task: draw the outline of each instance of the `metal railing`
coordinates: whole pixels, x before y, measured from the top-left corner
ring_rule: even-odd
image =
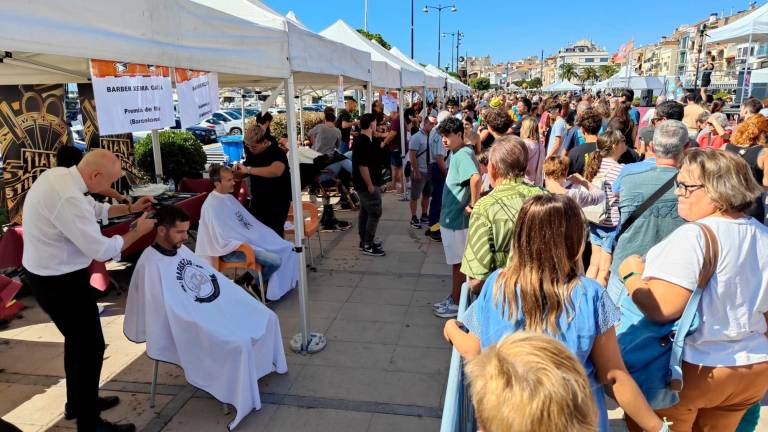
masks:
[[[441,423],[441,432],[471,432],[477,430],[473,407],[464,373],[464,362],[457,350],[453,347]],[[467,308],[472,301],[468,283],[463,283],[462,288],[457,319],[461,321]]]

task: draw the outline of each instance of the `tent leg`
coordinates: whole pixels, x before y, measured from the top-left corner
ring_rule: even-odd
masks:
[[[366,93],[366,113],[372,113],[373,93],[373,87],[372,82],[369,81],[367,84]]]
[[[155,179],[156,183],[162,183],[163,178],[162,159],[160,143],[159,132],[157,129],[153,129],[151,132],[153,150],[153,154],[155,173]]]
[[[149,403],[150,408],[154,408],[155,406],[156,387],[157,383],[157,378],[159,366],[159,361],[154,360],[153,369],[153,375],[151,384],[150,389],[150,405]]]
[[[403,89],[399,89],[398,94],[399,125],[400,127],[401,154],[404,163],[407,154],[406,151],[405,142],[406,138],[405,134],[404,113],[404,109],[403,105],[404,101]],[[406,184],[404,175],[401,175],[402,191],[404,200],[406,197]]]
[[[303,246],[304,228],[304,214],[301,202],[301,185],[299,175],[299,169],[298,150],[296,128],[295,94],[293,74],[285,82],[286,107],[288,123],[287,127],[290,149],[289,156],[294,212],[294,248],[299,254],[299,281],[298,286],[300,319],[300,333],[293,337],[290,344],[294,351],[304,354],[314,353],[323,349],[326,344],[326,339],[322,334],[309,331],[308,312],[308,296],[306,266],[306,257]]]

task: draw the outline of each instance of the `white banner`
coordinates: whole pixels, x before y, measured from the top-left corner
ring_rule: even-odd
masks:
[[[398,110],[398,98],[389,94],[384,94],[382,98],[383,104],[384,114],[387,115]]]
[[[175,73],[176,87],[178,98],[178,110],[180,114],[181,127],[185,128],[189,126],[194,125],[211,116],[211,114],[219,109],[218,84],[217,74],[213,72],[206,72],[176,68]]]
[[[341,109],[345,108],[344,99],[344,93],[343,76],[338,76],[338,83],[336,94],[336,108]]]
[[[100,135],[107,135],[160,129],[174,125],[174,115],[170,71],[168,67],[91,59],[90,64]]]

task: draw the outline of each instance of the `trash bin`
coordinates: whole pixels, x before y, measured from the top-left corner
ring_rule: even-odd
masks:
[[[220,144],[222,144],[223,152],[230,163],[235,163],[240,162],[243,158],[244,149],[243,146],[243,135],[228,135],[219,137]]]

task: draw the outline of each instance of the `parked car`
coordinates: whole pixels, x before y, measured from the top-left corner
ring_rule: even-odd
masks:
[[[268,111],[269,113],[274,115],[275,114],[282,114],[286,113],[286,108],[284,107],[272,107],[268,109]]]
[[[307,104],[309,105],[304,105],[302,108],[303,111],[308,112],[323,112],[325,107],[325,106],[321,104]]]
[[[261,113],[261,111],[257,108],[250,108],[246,107],[244,110],[246,119],[250,118],[255,117]]]
[[[223,123],[227,135],[239,135],[243,133],[243,121],[239,113],[232,110],[221,110],[213,113],[209,118],[205,120],[207,123],[210,118]]]
[[[211,117],[205,120],[198,124],[198,125],[206,128],[214,130],[217,136],[223,136],[228,135],[228,130],[223,123]]]
[[[209,144],[218,142],[218,138],[216,130],[214,124],[214,129],[199,125],[193,125],[184,129],[193,134],[198,140],[202,144]],[[179,118],[176,118],[175,125],[170,128],[178,130],[181,129],[181,123]]]

